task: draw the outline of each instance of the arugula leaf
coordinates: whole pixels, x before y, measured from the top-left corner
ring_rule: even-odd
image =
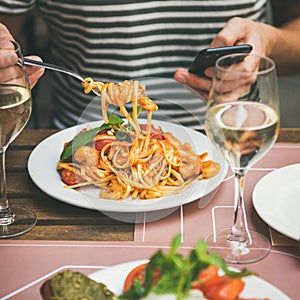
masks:
[[[216,253],[211,253],[210,256],[212,264],[216,265],[221,269],[222,269],[227,276],[234,278],[239,278],[251,275],[256,275],[256,274],[245,268],[239,271],[234,271],[228,268],[228,267],[224,259],[220,258]]]
[[[114,114],[110,114],[108,117],[109,123],[104,123],[99,127],[88,130],[81,133],[74,137],[67,145],[63,150],[60,156],[60,160],[65,160],[69,158],[78,148],[87,144],[92,141],[95,136],[100,132],[104,130],[108,130],[114,127],[120,128],[124,121],[119,116]]]
[[[182,241],[182,236],[179,234],[177,234],[173,239],[171,245],[171,247],[169,255],[170,256],[176,253],[176,251],[178,251],[181,245]]]
[[[228,268],[228,267],[225,260],[216,253],[212,252],[211,251],[208,255],[208,245],[203,241],[199,241],[195,249],[200,260],[207,263],[207,266],[212,264],[217,266],[224,271],[225,274],[230,277],[235,278],[239,278],[251,275],[255,274],[254,273],[245,268],[243,270],[239,271],[234,271]]]

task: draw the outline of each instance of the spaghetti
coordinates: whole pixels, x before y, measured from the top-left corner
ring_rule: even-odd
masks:
[[[210,160],[204,161],[208,153],[196,154],[188,143],[183,144],[169,132],[164,132],[159,128],[155,128],[152,124],[152,112],[158,109],[155,103],[147,97],[145,86],[136,81],[125,81],[119,84],[110,83],[106,84],[95,82],[88,77],[83,84],[86,93],[96,88],[101,94],[101,106],[105,123],[101,127],[90,130],[85,129],[81,132],[70,142],[66,144],[60,160],[56,166],[68,188],[76,188],[89,185],[100,187],[100,197],[108,199],[123,199],[129,196],[133,198],[148,199],[157,198],[179,192],[193,180],[209,178],[216,175],[219,171],[219,164]],[[120,107],[120,111],[128,121],[125,125],[123,120],[115,115],[106,115],[106,108],[110,104]],[[139,106],[147,112],[147,124],[138,123]],[[132,102],[132,110],[130,114],[125,107],[128,102]]]

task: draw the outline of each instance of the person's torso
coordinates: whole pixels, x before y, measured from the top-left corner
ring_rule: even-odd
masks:
[[[245,17],[255,20],[264,21],[266,17],[266,0],[239,1],[235,0],[203,1],[171,1],[167,0],[155,1],[87,0],[89,1],[75,0],[62,1],[58,0],[38,0],[40,10],[48,22],[53,46],[55,60],[77,68],[77,70],[93,76],[109,79],[119,80],[144,76],[153,76],[170,77],[177,67],[188,67],[199,50],[207,46],[218,31],[222,29],[226,22],[233,16]],[[64,61],[67,56],[71,61]]]
[[[266,0],[242,1],[238,0],[190,1],[192,0],[174,1],[170,0],[156,1],[135,0],[131,1],[112,0],[37,0],[41,12],[49,26],[54,62],[72,69],[84,76],[91,77],[97,80],[119,82],[127,79],[154,78],[146,81],[148,94],[155,97],[160,110],[152,117],[180,123],[195,128],[202,128],[205,110],[205,103],[197,96],[192,95],[180,85],[165,78],[171,78],[178,67],[188,67],[192,62],[198,51],[208,46],[213,38],[231,17],[238,16],[260,21],[264,21],[266,17]],[[77,121],[82,122],[100,117],[99,108],[99,99],[91,103],[91,95],[84,95],[79,83],[72,78],[59,73],[55,74],[54,97],[56,101],[55,108],[55,123],[57,127],[69,126]]]

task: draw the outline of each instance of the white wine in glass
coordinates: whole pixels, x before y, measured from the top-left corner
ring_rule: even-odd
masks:
[[[1,158],[0,181],[0,238],[7,238],[17,236],[26,232],[33,228],[37,222],[35,213],[28,208],[15,206],[10,206],[7,194],[7,190],[5,166],[5,158],[6,150],[9,145],[19,134],[25,126],[30,118],[32,107],[31,92],[25,67],[23,61],[22,53],[18,43],[14,41],[2,40],[0,43],[0,154]]]
[[[244,192],[245,176],[250,167],[257,162],[265,155],[275,142],[278,136],[280,119],[276,69],[275,64],[271,59],[250,54],[235,54],[222,57],[216,63],[211,89],[208,101],[205,125],[207,135],[211,141],[223,154],[235,176],[235,193],[233,219],[233,224],[231,228],[218,229],[207,237],[206,241],[213,250],[221,255],[229,263],[249,263],[258,261],[266,257],[270,251],[270,243],[264,235],[249,229],[246,216],[244,198]]]

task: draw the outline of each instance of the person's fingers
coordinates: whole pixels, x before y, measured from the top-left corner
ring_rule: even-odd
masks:
[[[209,91],[211,84],[211,80],[208,78],[198,76],[192,73],[188,72],[188,70],[183,68],[178,68],[175,73],[174,75],[174,79],[179,82],[185,84],[199,92],[200,91]]]
[[[40,78],[44,74],[44,70],[42,69],[40,69],[32,73],[31,72],[28,74],[28,78],[30,85],[31,90],[37,83]]]
[[[37,83],[40,78],[44,74],[45,70],[46,69],[36,66],[26,66],[27,74],[28,72],[28,77],[31,89],[32,88],[37,84]],[[28,58],[40,61],[42,61],[42,59],[40,57],[33,55],[29,56],[27,56]]]
[[[260,55],[265,55],[268,46],[265,41],[264,32],[266,28],[266,24],[259,23],[248,19],[238,17],[234,17],[229,20],[221,31],[219,31],[212,41],[209,47],[217,47],[237,45],[246,44],[250,44],[253,48],[251,52]]]
[[[0,40],[0,68],[2,69],[7,68],[11,66],[16,64],[18,60],[18,56],[15,52],[14,50],[15,48],[13,44],[10,40],[4,39],[2,40]]]
[[[7,28],[4,24],[0,23],[0,39],[1,41],[5,39],[8,40],[14,40],[13,36],[11,34]]]
[[[8,68],[10,66],[14,65],[18,62],[18,58],[17,54],[12,51],[6,50],[1,50],[0,53],[0,67],[1,69]]]
[[[251,25],[248,22],[243,19],[238,17],[234,17],[228,21],[224,27],[216,36],[211,43],[209,47],[233,46],[232,45],[242,44],[246,37],[248,33],[248,27],[246,27]]]

